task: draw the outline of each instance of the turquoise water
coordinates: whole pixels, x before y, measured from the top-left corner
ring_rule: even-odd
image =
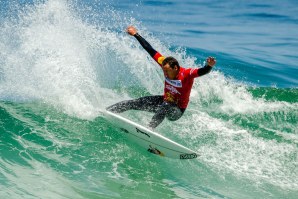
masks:
[[[297,198],[298,192],[298,147],[298,89],[297,68],[298,32],[297,1],[244,2],[206,1],[133,1],[66,1],[62,0],[28,1],[0,1],[0,50],[0,198]],[[182,161],[158,157],[144,151],[126,138],[124,134],[107,121],[100,113],[105,107],[121,100],[162,93],[163,79],[161,71],[134,39],[123,32],[128,23],[136,25],[143,36],[162,54],[176,56],[183,66],[199,67],[209,55],[216,56],[218,62],[216,68],[206,76],[196,79],[189,107],[182,118],[175,122],[165,121],[156,129],[162,134],[198,152],[200,156],[195,160]],[[152,115],[144,112],[130,111],[122,115],[145,125]]]

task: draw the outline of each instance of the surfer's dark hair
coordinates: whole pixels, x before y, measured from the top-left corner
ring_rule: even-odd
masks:
[[[169,64],[169,65],[173,70],[176,65],[179,71],[180,67],[180,66],[177,60],[173,57],[169,56],[170,57],[167,57],[163,60],[162,65],[162,66],[166,66],[164,65]]]

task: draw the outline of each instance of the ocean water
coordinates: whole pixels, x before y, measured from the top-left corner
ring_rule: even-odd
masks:
[[[298,2],[293,0],[279,1],[266,1],[170,0],[161,1],[153,0],[130,1],[126,0],[31,0],[0,1],[0,198],[193,198],[298,198],[298,56]],[[133,37],[128,36],[124,31],[129,24],[135,25],[141,33],[161,54],[175,56],[184,67],[202,67],[207,56],[216,56],[217,64],[211,73],[195,80],[190,103],[183,117],[176,122],[164,121],[156,130],[162,134],[200,153],[196,160],[176,160],[158,157],[141,149],[104,118],[101,113],[104,108],[118,101],[149,95],[161,94],[163,90],[163,79],[162,72]],[[153,114],[129,110],[121,115],[145,125]]]

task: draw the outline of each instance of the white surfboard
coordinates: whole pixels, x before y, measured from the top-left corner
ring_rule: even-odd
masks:
[[[104,112],[106,118],[113,124],[123,131],[130,139],[138,144],[146,150],[152,153],[163,157],[167,157],[177,159],[191,159],[195,158],[199,155],[192,150],[185,147],[147,128],[136,123],[117,114],[113,113],[109,111]]]

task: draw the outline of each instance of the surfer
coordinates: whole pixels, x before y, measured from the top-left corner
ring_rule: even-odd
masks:
[[[206,61],[206,65],[201,68],[187,68],[181,67],[176,59],[172,57],[165,57],[158,52],[138,33],[136,28],[132,26],[129,26],[126,31],[130,35],[135,37],[141,45],[149,54],[161,67],[164,73],[165,78],[164,89],[164,95],[147,96],[136,99],[123,101],[115,104],[106,109],[112,112],[119,113],[129,110],[140,110],[152,112],[154,113],[154,115],[149,123],[149,127],[153,129],[159,125],[165,118],[169,119],[171,121],[176,121],[182,116],[186,109],[189,102],[189,98],[194,79],[194,78],[205,75],[210,72],[212,68],[216,63],[215,57],[208,57]]]

